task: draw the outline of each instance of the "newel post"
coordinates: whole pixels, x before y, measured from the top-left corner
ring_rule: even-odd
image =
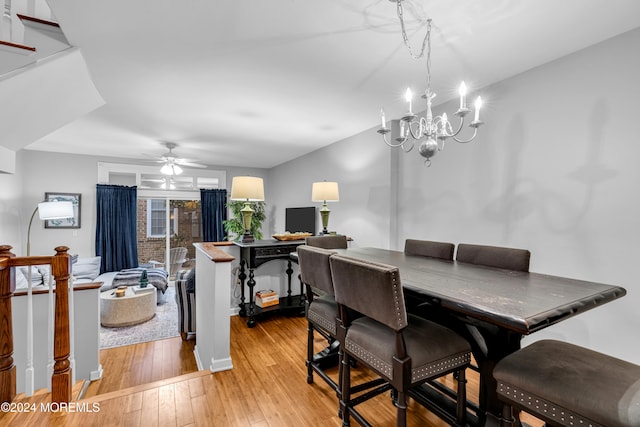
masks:
[[[0,402],[12,402],[16,394],[16,368],[13,362],[13,341],[12,318],[12,308],[11,299],[15,282],[11,280],[11,271],[9,259],[15,256],[11,251],[12,247],[8,245],[0,245]]]
[[[69,357],[70,353],[69,315],[68,296],[68,284],[71,266],[70,257],[67,252],[70,248],[63,246],[54,248],[57,253],[52,259],[52,272],[56,282],[55,303],[54,334],[54,366],[52,378],[52,392],[51,397],[52,401],[57,403],[68,402],[71,400],[72,380],[72,375]]]

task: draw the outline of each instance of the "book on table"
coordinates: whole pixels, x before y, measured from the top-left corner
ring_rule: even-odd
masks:
[[[271,290],[261,290],[256,292],[255,298],[255,302],[256,306],[263,308],[274,306],[279,304],[279,295],[275,291]]]
[[[133,290],[135,294],[139,294],[153,291],[155,288],[153,286],[149,286],[149,285],[145,287],[135,286],[133,286],[132,289]]]

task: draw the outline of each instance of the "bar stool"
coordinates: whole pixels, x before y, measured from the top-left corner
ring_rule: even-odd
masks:
[[[514,271],[529,272],[530,258],[531,254],[529,250],[505,247],[459,243],[456,254],[456,261]],[[466,323],[464,326],[470,335],[469,339],[473,341],[478,346],[474,354],[476,358],[486,356],[488,351],[483,337],[476,326]],[[479,371],[477,364],[472,364],[471,369],[475,371]]]
[[[564,342],[553,340],[542,340],[534,343],[502,359],[493,370],[497,385],[498,398],[504,403],[502,426],[513,426],[515,421],[512,413],[512,408],[525,411],[543,420],[551,426],[634,427],[640,426],[640,366],[591,350]]]
[[[408,255],[447,260],[453,260],[455,245],[452,243],[439,242],[426,240],[405,239],[404,253]],[[433,321],[439,322],[444,316],[439,307],[427,301],[416,301],[410,298],[406,302],[408,312],[421,316]]]
[[[457,246],[456,261],[498,268],[516,271],[528,272],[530,261],[530,251],[523,249],[482,245],[466,244],[462,243]]]
[[[310,236],[305,239],[305,244],[309,246],[318,247],[326,249],[347,249],[348,245],[348,241],[346,236],[342,235],[325,235],[321,236]]]
[[[306,289],[306,315],[308,323],[307,352],[306,364],[307,368],[307,383],[312,384],[314,371],[333,388],[339,397],[340,393],[339,382],[334,381],[330,376],[326,374],[321,364],[314,356],[314,331],[318,332],[331,343],[335,342],[337,335],[337,325],[338,309],[334,297],[334,291],[329,262],[329,257],[336,252],[301,244],[297,249],[301,277]],[[321,292],[323,296],[316,296],[313,287]]]
[[[344,426],[349,426],[351,416],[360,424],[366,426],[371,425],[357,409],[357,405],[388,390],[392,390],[393,401],[397,409],[397,426],[406,426],[407,395],[411,395],[411,389],[432,379],[454,372],[459,380],[455,416],[442,414],[450,424],[466,425],[466,390],[465,369],[470,363],[470,347],[467,341],[449,329],[424,319],[406,314],[402,284],[398,268],[382,264],[367,262],[334,254],[330,259],[336,301],[339,309],[338,337],[342,359],[342,394],[340,404]],[[351,388],[351,360],[355,360],[377,374],[380,378]]]
[[[438,242],[434,241],[411,239],[405,239],[404,253],[408,255],[414,255],[449,260],[453,260],[453,257],[455,245],[452,243]]]

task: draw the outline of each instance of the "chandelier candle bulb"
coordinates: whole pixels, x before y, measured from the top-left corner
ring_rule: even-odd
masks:
[[[409,107],[409,114],[412,114],[412,93],[409,87],[406,91],[405,94],[405,99],[407,103],[408,101]]]
[[[384,129],[385,129],[386,126],[385,113],[383,108],[380,109],[381,124],[381,128]]]
[[[475,102],[475,113],[474,120],[475,122],[479,122],[479,112],[481,108],[482,104],[482,100],[480,96],[479,95]]]
[[[462,80],[459,90],[460,98],[460,108],[461,110],[466,109],[466,97],[467,89],[465,84]]]

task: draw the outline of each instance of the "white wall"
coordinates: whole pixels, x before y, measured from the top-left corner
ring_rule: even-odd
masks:
[[[633,125],[640,93],[637,77],[640,73],[640,57],[632,54],[640,44],[640,29],[481,90],[488,103],[480,136],[468,145],[453,143],[434,158],[432,167],[425,170],[415,156],[407,155],[400,158],[399,196],[400,200],[398,243],[411,235],[452,241],[527,248],[532,252],[531,271],[621,285],[627,289],[628,295],[622,299],[547,329],[531,338],[553,337],[573,342],[640,363],[640,340],[635,339],[640,318],[635,307],[640,303],[634,260],[638,253],[640,205],[636,189],[640,176],[636,161],[640,154]],[[405,207],[411,205],[422,207],[413,211]],[[456,105],[448,105],[447,111],[453,111]]]
[[[640,96],[640,57],[634,53],[640,45],[640,30],[633,31],[481,90],[486,105],[482,118],[486,123],[475,140],[467,144],[448,143],[444,151],[435,156],[431,168],[425,168],[417,152],[384,154],[388,149],[373,129],[271,170],[269,196],[275,216],[274,231],[282,228],[285,206],[309,205],[311,181],[326,179],[340,182],[341,201],[332,205],[331,228],[354,237],[359,245],[400,248],[407,237],[528,248],[532,251],[531,271],[620,285],[628,289],[626,297],[546,329],[524,340],[554,337],[584,345],[640,364],[640,342],[637,338],[639,290],[635,260],[638,254],[640,203],[638,196],[640,146],[635,124]],[[453,112],[456,106],[453,102],[437,110]],[[376,109],[372,107],[372,125],[377,117]]]
[[[0,245],[8,244],[13,247],[12,252],[18,254],[26,243],[22,242],[20,231],[20,225],[23,220],[22,215],[22,193],[23,185],[22,180],[23,174],[20,166],[22,158],[21,153],[16,153],[16,169],[15,173],[11,174],[0,173],[0,204]]]
[[[317,210],[321,207],[321,203],[311,201],[312,182],[323,181],[337,181],[339,185],[340,201],[327,203],[331,212],[329,220],[329,230],[353,237],[355,245],[385,247],[389,246],[390,206],[388,202],[390,197],[390,153],[375,130],[368,130],[355,136],[281,165],[271,170],[269,174],[269,184],[266,196],[271,233],[285,232],[285,208],[290,207],[316,206]],[[321,223],[318,212],[317,225],[321,232]]]
[[[25,255],[28,221],[38,202],[42,201],[46,192],[81,193],[81,229],[44,229],[44,222],[35,217],[31,232],[31,254],[53,254],[55,246],[64,245],[70,247],[70,253],[86,256],[95,256],[95,198],[98,173],[97,162],[131,163],[131,160],[118,159],[34,151],[18,151],[21,160],[13,179],[21,190],[12,196],[16,199],[13,209],[8,203],[6,209],[0,204],[0,214],[4,215],[3,209],[13,210],[15,216],[13,220],[14,226],[5,227],[4,218],[0,224],[0,229],[3,233],[0,243],[6,242],[14,246],[16,255]],[[230,191],[232,177],[236,175],[249,175],[266,177],[267,173],[265,169],[237,168],[221,168],[227,170],[227,184]],[[3,198],[8,195],[3,194],[0,198],[0,203],[5,204]],[[0,174],[0,179],[9,178]],[[6,227],[7,238],[3,231]]]

